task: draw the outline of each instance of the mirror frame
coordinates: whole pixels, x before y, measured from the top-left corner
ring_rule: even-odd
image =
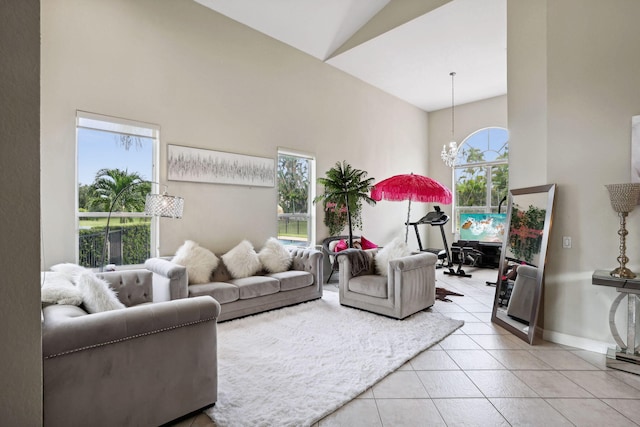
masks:
[[[539,309],[541,300],[547,249],[553,218],[553,212],[556,184],[548,184],[539,186],[517,189],[513,189],[509,191],[507,222],[508,227],[503,243],[500,258],[498,276],[496,283],[496,290],[492,312],[491,321],[502,327],[521,339],[533,345],[538,321]],[[540,250],[538,269],[536,279],[536,285],[531,312],[528,333],[515,327],[509,323],[497,316],[498,302],[501,288],[503,284],[502,279],[505,263],[508,242],[509,228],[510,228],[514,196],[530,194],[536,193],[547,193],[547,203],[544,226]]]

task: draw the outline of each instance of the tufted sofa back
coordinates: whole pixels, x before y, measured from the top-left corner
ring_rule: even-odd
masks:
[[[96,273],[96,275],[109,283],[111,288],[117,292],[119,300],[126,306],[129,307],[145,303],[149,303],[153,301],[153,273],[145,269],[133,270]]]

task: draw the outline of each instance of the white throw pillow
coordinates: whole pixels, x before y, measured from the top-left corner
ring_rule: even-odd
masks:
[[[237,279],[251,276],[258,272],[262,267],[260,260],[251,243],[246,240],[244,240],[221,257],[232,277]]]
[[[395,259],[407,256],[412,254],[403,238],[398,237],[378,251],[375,257],[375,266],[377,274],[387,277],[388,273],[388,265],[389,261]]]
[[[266,242],[264,246],[258,254],[260,262],[268,272],[275,273],[287,271],[291,265],[292,261],[291,253],[275,238],[271,237]]]
[[[45,303],[54,304],[66,304],[79,306],[83,301],[81,291],[63,274],[59,272],[43,272],[44,278],[41,289],[41,301]]]
[[[76,286],[81,291],[83,302],[88,313],[95,313],[112,310],[125,308],[125,305],[120,302],[115,291],[110,288],[108,282],[101,279],[91,272],[87,270],[76,277]]]
[[[210,282],[211,273],[219,266],[219,259],[214,253],[205,248],[201,247],[195,241],[187,240],[177,251],[172,260],[173,262],[186,267],[188,276],[189,284],[200,284]]]

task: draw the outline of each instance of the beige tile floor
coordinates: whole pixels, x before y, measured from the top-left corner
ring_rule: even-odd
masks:
[[[318,422],[315,427],[344,426],[381,426],[385,427],[420,426],[571,426],[640,426],[640,376],[606,368],[604,355],[546,342],[538,342],[531,346],[490,322],[495,287],[486,286],[485,281],[495,281],[497,270],[468,268],[471,279],[444,275],[441,269],[437,271],[438,286],[462,293],[463,297],[450,297],[452,302],[437,301],[432,310],[452,318],[465,320],[464,326],[438,344],[420,354],[357,398]],[[216,426],[205,414],[174,424],[181,427]],[[336,291],[335,281],[325,286],[326,291]],[[273,419],[273,426],[278,426],[278,421]]]

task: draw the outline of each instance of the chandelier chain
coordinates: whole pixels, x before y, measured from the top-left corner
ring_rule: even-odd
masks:
[[[451,130],[451,139],[453,142],[454,138],[455,118],[455,109],[454,94],[455,96],[454,87],[454,78],[456,74],[455,72],[451,72],[450,74],[451,78],[451,93],[452,105],[451,112],[452,116],[451,123],[452,123]]]
[[[450,167],[455,166],[455,162],[457,157],[459,147],[457,145],[454,138],[455,134],[455,95],[454,78],[456,74],[455,72],[450,72],[451,80],[451,97],[452,101],[451,110],[451,139],[448,145],[444,145],[441,154],[441,158],[446,165]]]

